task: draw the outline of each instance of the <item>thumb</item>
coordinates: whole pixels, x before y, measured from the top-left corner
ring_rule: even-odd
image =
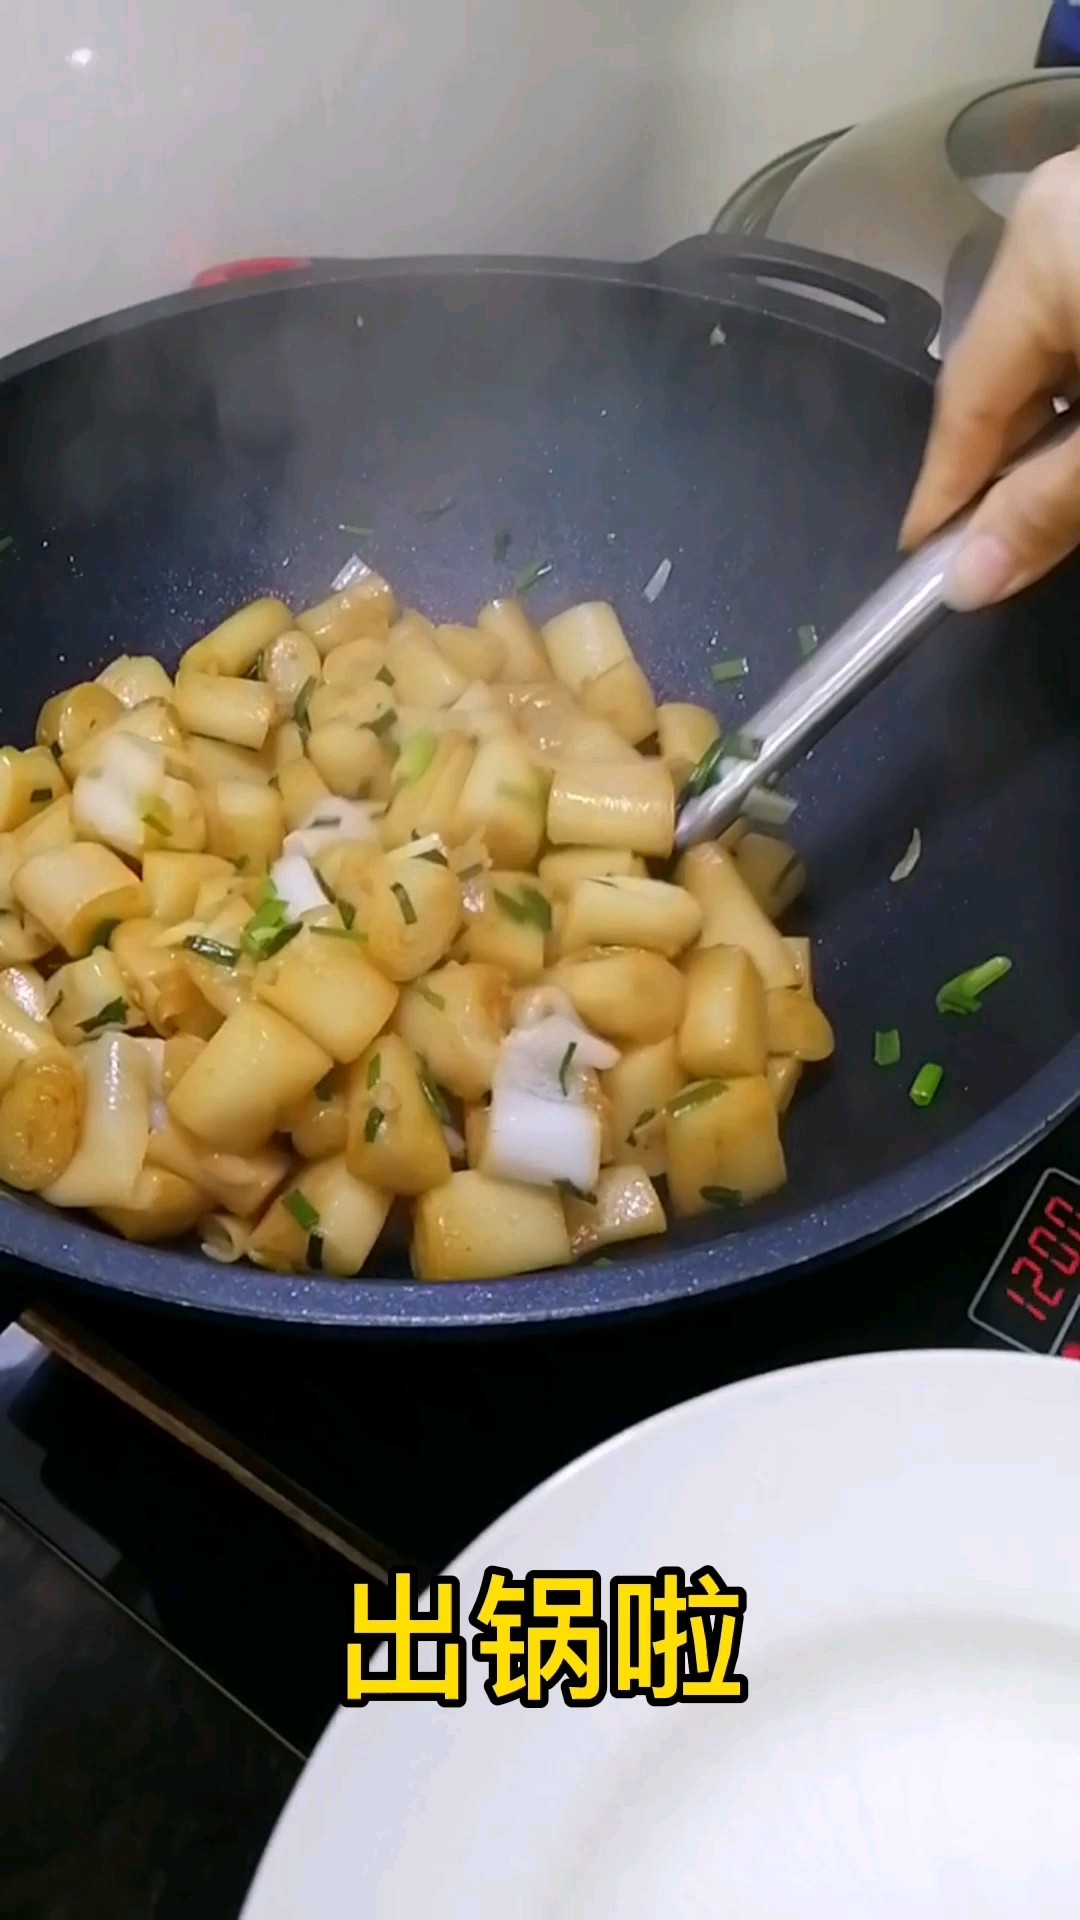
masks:
[[[943,590],[945,602],[957,611],[969,611],[1004,600],[1043,576],[1080,545],[1080,430],[1060,444],[1029,460],[1000,481],[980,505],[947,574]]]

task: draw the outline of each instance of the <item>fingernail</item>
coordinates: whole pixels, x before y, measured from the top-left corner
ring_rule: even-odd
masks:
[[[975,611],[1002,598],[1019,570],[1014,551],[999,536],[989,533],[975,533],[963,544],[953,560],[943,584],[943,598],[946,605],[957,611]]]

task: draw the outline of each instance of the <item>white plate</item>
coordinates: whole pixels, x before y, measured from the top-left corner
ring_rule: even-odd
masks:
[[[1010,1354],[880,1354],[762,1376],[685,1405],[632,1430],[574,1464],[507,1513],[458,1560],[463,1615],[474,1604],[485,1566],[639,1574],[711,1564],[748,1595],[739,1666],[750,1682],[746,1704],[655,1706],[609,1698],[590,1710],[490,1705],[481,1688],[485,1671],[469,1658],[466,1707],[380,1701],[336,1715],[287,1807],[258,1873],[243,1920],[508,1920],[670,1920],[722,1914],[736,1920],[945,1920],[1076,1920],[1080,1896],[1080,1367]]]

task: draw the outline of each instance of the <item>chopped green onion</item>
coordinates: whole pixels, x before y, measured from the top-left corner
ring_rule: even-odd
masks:
[[[423,999],[438,1010],[444,1011],[446,1007],[446,1001],[444,997],[420,982],[416,982],[416,989]]]
[[[580,1189],[572,1182],[566,1179],[559,1179],[554,1182],[555,1187],[563,1196],[575,1199],[591,1206],[597,1206],[597,1194]]]
[[[385,1121],[385,1113],[377,1106],[373,1106],[369,1109],[364,1128],[364,1137],[366,1142],[371,1143],[375,1142],[379,1132]]]
[[[895,1029],[877,1030],[874,1037],[874,1065],[885,1068],[897,1065],[901,1058],[901,1042],[899,1030]]]
[[[373,537],[374,529],[370,527],[359,526],[346,523],[338,523],[338,530],[362,539],[369,539]]]
[[[458,875],[459,880],[465,880],[470,879],[482,873],[484,870],[482,863],[478,862],[469,865],[461,869]]]
[[[88,946],[88,952],[93,950],[100,946],[108,944],[114,931],[120,923],[115,919],[101,921],[91,936]]]
[[[709,1186],[700,1188],[701,1198],[711,1205],[723,1210],[734,1210],[740,1208],[743,1203],[742,1195],[736,1190],[720,1186]]]
[[[718,738],[707,749],[689,775],[683,791],[683,799],[691,799],[701,795],[713,784],[723,756],[723,738]]]
[[[457,503],[457,496],[448,496],[430,508],[417,510],[416,518],[423,523],[432,523],[450,511]]]
[[[291,922],[282,926],[259,946],[255,957],[264,960],[274,956],[303,931],[301,922]]]
[[[721,1079],[711,1078],[693,1083],[667,1103],[667,1112],[671,1117],[676,1118],[724,1093],[728,1084]]]
[[[517,924],[534,926],[545,933],[550,932],[552,925],[552,913],[550,904],[545,895],[533,887],[523,887],[518,898],[498,889],[493,889],[493,898],[503,913]]]
[[[309,828],[337,828],[342,824],[339,815],[319,816],[309,822]]]
[[[397,900],[404,922],[409,925],[416,925],[418,917],[409,894],[401,883],[395,881],[391,886],[391,890]]]
[[[314,1092],[317,1099],[321,1102],[325,1102],[333,1097],[334,1088],[335,1070],[331,1069],[329,1073],[316,1085]]]
[[[317,1233],[310,1233],[308,1240],[306,1254],[306,1264],[312,1270],[317,1272],[323,1270],[323,1257],[324,1239],[322,1235]]]
[[[294,720],[303,738],[309,735],[311,726],[308,709],[311,697],[317,683],[314,676],[309,676],[305,681],[295,699],[293,710]]]
[[[570,1042],[567,1046],[559,1068],[558,1075],[560,1087],[564,1096],[568,1096],[568,1076],[577,1048],[578,1043]]]
[[[636,1137],[642,1128],[656,1117],[656,1109],[646,1109],[640,1114],[627,1135],[629,1144],[636,1144]]]
[[[449,862],[445,854],[439,848],[430,848],[414,857],[445,868],[449,867]]]
[[[278,938],[287,927],[285,904],[268,880],[264,885],[255,911],[242,930],[240,937],[241,949],[256,959],[265,958],[286,942]],[[299,923],[292,930],[299,933]],[[293,934],[287,933],[285,938],[291,938]]]
[[[381,1055],[377,1053],[372,1056],[367,1069],[366,1084],[369,1091],[379,1084],[381,1073]]]
[[[813,624],[804,624],[797,629],[797,636],[801,656],[805,660],[816,650],[819,644],[819,638],[816,628]]]
[[[4,554],[14,547],[14,537],[10,535],[5,535],[0,540],[0,555]]]
[[[982,994],[1012,971],[1012,961],[1003,956],[995,956],[978,966],[974,967],[944,983],[936,995],[936,1006],[939,1013],[970,1015],[980,1010]]]
[[[502,529],[495,534],[493,545],[493,559],[495,564],[499,565],[505,562],[512,545],[512,533],[507,529]]]
[[[414,733],[403,745],[397,765],[396,776],[403,784],[412,784],[422,778],[429,768],[436,754],[437,748],[437,737],[428,730]]]
[[[521,569],[515,580],[515,592],[518,597],[522,596],[553,572],[553,563],[549,561],[534,561]]]
[[[926,1063],[919,1070],[909,1090],[909,1098],[917,1107],[928,1107],[935,1098],[943,1078],[944,1069],[936,1063]]]
[[[50,801],[53,797],[51,788],[36,788],[31,791],[30,798],[31,804],[39,804],[45,802]]]
[[[374,676],[375,680],[392,688],[395,684],[394,677],[388,667],[383,665]]]
[[[453,1126],[453,1117],[444,1095],[433,1079],[425,1062],[420,1060],[417,1068],[419,1083],[424,1094],[441,1124],[445,1126]]]
[[[355,920],[356,910],[352,904],[346,900],[338,898],[336,902],[343,924],[347,930],[353,929]]]
[[[124,1023],[127,1017],[128,1007],[125,998],[118,997],[105,1005],[94,1015],[78,1023],[80,1030],[87,1035],[93,1034],[110,1025]]]
[[[711,677],[715,684],[720,685],[738,681],[748,673],[748,660],[744,657],[734,657],[713,663],[710,668]]]
[[[215,964],[225,967],[235,967],[240,957],[240,950],[204,935],[190,935],[183,942],[183,946],[195,954]]]
[[[318,1211],[307,1198],[300,1189],[296,1188],[284,1198],[283,1204],[286,1210],[304,1231],[312,1232],[319,1226],[320,1216]]]

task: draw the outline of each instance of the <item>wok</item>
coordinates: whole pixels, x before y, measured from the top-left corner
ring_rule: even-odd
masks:
[[[468,618],[529,560],[553,564],[530,598],[537,619],[584,597],[611,597],[660,695],[709,701],[737,725],[797,663],[800,624],[828,631],[887,570],[928,421],[936,308],[925,294],[878,274],[771,245],[689,241],[644,267],[478,259],[344,264],[182,296],[92,325],[15,356],[0,367],[0,531],[13,537],[0,573],[3,636],[2,737],[24,742],[47,693],[96,673],[117,652],[155,650],[166,663],[245,598],[274,591],[298,606],[321,595],[356,541],[340,523],[373,528],[364,549],[411,602],[441,618]],[[598,1316],[768,1282],[924,1218],[1005,1166],[1069,1110],[1080,1086],[1080,982],[1072,898],[1080,818],[1080,679],[1075,672],[1077,572],[1071,568],[1009,610],[942,626],[790,779],[811,887],[798,926],[816,936],[818,993],[838,1032],[833,1067],[808,1075],[787,1121],[790,1184],[769,1204],[687,1224],[607,1265],[486,1284],[418,1286],[400,1272],[342,1282],[213,1265],[193,1251],[136,1248],[26,1199],[0,1197],[0,1250],[78,1284],[217,1314],[327,1327],[458,1328]],[[998,951],[1015,965],[975,1019],[946,1021],[933,1005],[941,981]],[[919,1111],[905,1095],[916,1066],[929,1058],[947,1069],[936,1104]],[[709,657],[746,654],[751,672],[738,687],[711,687]],[[874,1029],[899,1027],[903,1068],[874,1068]],[[904,885],[888,878],[917,825],[925,852]],[[663,557],[673,562],[667,589],[650,605],[642,591]],[[513,536],[508,561],[495,563],[496,535]]]

